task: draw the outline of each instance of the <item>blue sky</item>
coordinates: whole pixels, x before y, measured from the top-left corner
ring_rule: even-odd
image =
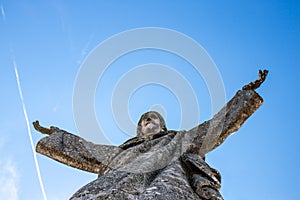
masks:
[[[207,155],[207,162],[222,173],[222,186],[221,191],[225,199],[239,200],[256,199],[296,199],[297,191],[300,189],[296,181],[300,179],[298,150],[300,143],[299,128],[295,125],[299,124],[300,58],[300,1],[215,1],[133,1],[76,1],[1,1],[0,38],[0,89],[1,93],[0,138],[0,199],[43,199],[31,145],[18,88],[14,67],[17,67],[25,105],[30,123],[37,119],[45,126],[55,125],[71,132],[77,134],[72,107],[74,85],[81,65],[90,53],[102,42],[114,35],[134,28],[157,27],[172,29],[188,36],[204,47],[215,63],[220,73],[228,101],[244,84],[256,79],[258,69],[265,68],[270,70],[267,80],[258,91],[265,100],[264,104],[244,125],[237,133],[227,139],[223,145]],[[114,62],[107,70],[99,82],[95,95],[95,112],[98,118],[105,120],[102,126],[106,135],[113,144],[117,145],[130,137],[119,130],[113,120],[111,106],[112,90],[119,78],[128,71],[140,65],[150,63],[160,63],[168,66],[182,74],[195,91],[200,109],[198,124],[212,117],[210,96],[203,77],[198,75],[190,64],[173,54],[157,50],[145,49],[124,55]],[[70,168],[40,155],[36,155],[47,199],[66,199],[82,186],[95,179],[96,175]],[[165,87],[150,84],[135,91],[127,106],[132,119],[136,122],[141,114],[157,104],[163,109],[169,129],[180,129],[180,99]],[[34,145],[43,136],[30,128]]]

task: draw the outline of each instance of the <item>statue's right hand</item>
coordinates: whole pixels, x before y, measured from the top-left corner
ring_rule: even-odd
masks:
[[[55,130],[53,129],[55,128],[50,127],[50,128],[51,129],[40,126],[39,122],[37,119],[34,123],[33,121],[33,125],[36,130],[43,134],[51,135]]]

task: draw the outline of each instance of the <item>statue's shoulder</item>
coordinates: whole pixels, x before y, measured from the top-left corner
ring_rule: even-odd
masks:
[[[143,141],[141,137],[136,137],[132,138],[126,141],[118,147],[124,150],[128,149],[129,148],[137,145],[142,143],[144,140]]]

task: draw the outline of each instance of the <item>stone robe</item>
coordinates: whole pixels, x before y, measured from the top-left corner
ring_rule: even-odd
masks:
[[[165,200],[186,199],[203,200],[201,199],[219,200],[223,199],[219,191],[221,178],[220,174],[214,169],[209,166],[204,160],[206,154],[221,144],[229,135],[238,130],[248,117],[251,115],[260,107],[263,102],[262,98],[253,90],[240,90],[236,94],[212,119],[197,126],[188,131],[168,131],[142,137],[136,137],[131,139],[119,146],[94,144],[83,139],[77,136],[55,127],[51,128],[52,134],[40,140],[37,145],[36,150],[38,152],[67,165],[98,174],[98,178],[80,189],[71,197],[72,200],[99,199],[144,199],[161,199]]]

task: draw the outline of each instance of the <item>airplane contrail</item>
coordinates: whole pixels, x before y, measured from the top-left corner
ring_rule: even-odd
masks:
[[[13,62],[15,73],[16,78],[19,92],[20,99],[22,104],[23,112],[26,122],[27,126],[27,130],[30,141],[33,154],[36,168],[38,178],[41,190],[43,197],[44,200],[47,200],[46,194],[44,188],[41,175],[40,172],[39,165],[37,159],[34,145],[31,132],[30,125],[27,113],[25,104],[24,102],[22,90],[20,82],[19,75],[16,63],[14,58],[13,57]]]
[[[3,5],[0,6],[2,17],[4,22],[6,22],[6,18],[4,9]]]

